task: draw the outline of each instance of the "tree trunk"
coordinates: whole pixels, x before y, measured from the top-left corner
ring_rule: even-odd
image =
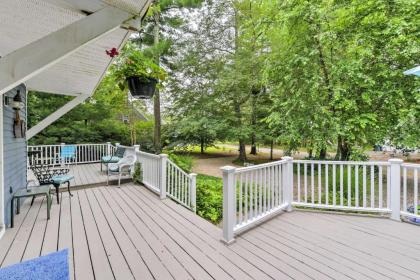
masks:
[[[348,161],[350,157],[351,151],[349,143],[346,140],[343,136],[339,136],[338,139],[337,150],[336,159],[338,159],[342,161]]]
[[[308,155],[309,159],[312,159],[313,155],[313,150],[311,149],[308,150]]]
[[[200,140],[201,144],[200,142],[200,148],[201,154],[204,154],[204,140],[202,137]]]
[[[257,120],[256,113],[256,98],[254,93],[252,90],[251,95],[251,125],[252,129],[251,142],[251,149],[250,154],[255,155],[257,154],[256,139],[256,118]]]
[[[341,156],[341,138],[340,134],[337,138],[337,146],[336,151],[335,160],[339,160]]]
[[[154,99],[154,139],[155,153],[157,154],[161,153],[161,122],[160,99],[160,93],[158,89],[155,90]],[[161,14],[157,13],[154,16],[154,23],[153,32],[154,40],[154,44],[156,47],[159,43],[160,37],[159,39],[160,31],[160,15]],[[156,58],[156,62],[158,66],[160,63],[160,57],[159,54]],[[158,4],[158,1],[154,2]]]
[[[239,138],[239,155],[238,160],[243,162],[247,160],[246,154],[245,143],[245,142],[241,135]],[[239,103],[235,103],[235,110],[237,121],[237,127],[242,127],[241,110],[240,104]]]
[[[323,160],[326,159],[327,152],[326,148],[322,148],[319,153],[319,159]]]
[[[270,147],[270,160],[271,160],[275,159],[273,158],[273,154],[274,140],[271,140]]]

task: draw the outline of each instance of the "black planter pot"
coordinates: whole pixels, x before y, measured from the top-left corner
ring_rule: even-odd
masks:
[[[128,77],[127,80],[128,85],[131,95],[135,98],[144,99],[148,99],[152,98],[155,92],[157,81],[156,79],[152,78],[147,78],[135,76],[131,77]]]

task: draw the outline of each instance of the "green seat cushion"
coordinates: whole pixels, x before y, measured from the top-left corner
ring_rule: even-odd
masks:
[[[117,163],[120,159],[120,157],[116,156],[103,156],[101,159],[102,162],[105,163]]]
[[[60,184],[65,183],[69,181],[75,177],[72,175],[56,175],[58,176],[53,176],[52,179],[53,183],[56,184]]]

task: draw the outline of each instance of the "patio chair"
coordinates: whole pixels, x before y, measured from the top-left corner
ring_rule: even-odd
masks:
[[[59,205],[59,188],[61,184],[67,183],[67,189],[71,197],[72,195],[70,189],[70,182],[75,176],[68,174],[70,170],[68,164],[63,167],[57,167],[48,165],[41,162],[36,159],[34,159],[30,167],[36,178],[40,186],[47,185],[53,185],[56,191],[57,198],[57,202]],[[31,203],[35,202],[33,198]]]
[[[122,175],[130,175],[136,160],[136,156],[134,155],[127,155],[121,159],[116,163],[111,163],[108,165],[107,178],[107,185],[109,185],[109,177],[112,175],[118,175],[118,186],[120,186],[121,178]]]
[[[125,148],[120,146],[117,146],[117,149],[116,149],[114,154],[112,155],[103,156],[101,159],[101,173],[103,169],[102,168],[103,164],[105,164],[108,168],[108,164],[114,163],[118,163],[124,156],[125,152]]]
[[[62,147],[60,153],[60,157],[61,163],[69,164],[72,163],[76,163],[76,146],[72,145],[66,145]]]

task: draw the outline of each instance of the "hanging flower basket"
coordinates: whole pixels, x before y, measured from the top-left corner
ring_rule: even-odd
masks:
[[[144,99],[148,99],[152,98],[155,92],[157,83],[157,80],[153,78],[148,78],[136,76],[126,78],[129,90],[131,94],[134,98]]]

